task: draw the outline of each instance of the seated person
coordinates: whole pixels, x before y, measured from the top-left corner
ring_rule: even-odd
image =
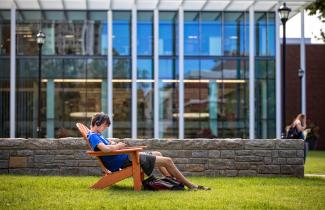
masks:
[[[153,152],[140,152],[140,165],[143,171],[146,175],[150,176],[154,168],[157,167],[162,175],[171,177],[175,178],[190,189],[197,190],[209,190],[210,188],[198,185],[192,183],[186,178],[182,174],[177,168],[170,157],[163,157],[160,152],[155,151]],[[87,136],[90,142],[91,146],[94,151],[99,151],[108,152],[125,148],[126,144],[121,142],[117,143],[111,140],[104,138],[101,134],[105,129],[109,127],[111,123],[109,118],[107,114],[103,113],[97,113],[92,117],[91,122],[91,128]],[[120,155],[115,155],[100,157],[104,164],[107,169],[113,172],[126,167],[127,167],[133,164],[127,154],[118,154]]]

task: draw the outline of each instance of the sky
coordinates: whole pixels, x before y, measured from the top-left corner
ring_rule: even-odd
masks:
[[[319,37],[321,27],[325,32],[325,23],[323,23],[318,19],[316,15],[314,16],[309,16],[305,10],[304,18],[305,20],[305,37],[307,38],[311,38],[311,43],[317,43],[317,44],[321,43],[325,44],[322,40],[318,40],[314,37],[315,35]],[[287,22],[286,27],[286,37],[291,38],[300,38],[301,36],[301,14],[299,13],[296,15]],[[280,28],[280,35],[282,38],[282,25]]]

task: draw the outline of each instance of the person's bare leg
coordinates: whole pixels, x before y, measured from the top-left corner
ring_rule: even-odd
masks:
[[[162,175],[167,176],[171,176],[171,175],[165,167],[161,166],[158,167],[158,168]],[[161,153],[157,151],[154,151],[151,153],[155,156],[161,156],[162,158],[162,154]]]
[[[156,156],[156,166],[159,167],[164,167],[168,172],[170,174],[174,177],[180,182],[186,186],[191,189],[195,188],[199,187],[198,186],[192,183],[186,178],[183,175],[177,168],[173,162],[171,158],[167,157]]]

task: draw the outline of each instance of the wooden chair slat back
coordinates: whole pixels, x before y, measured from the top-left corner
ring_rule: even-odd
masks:
[[[76,123],[76,125],[83,137],[87,144],[89,149],[92,150],[93,150],[91,146],[88,138],[87,137],[87,133],[91,130],[88,127],[81,123]],[[96,157],[100,164],[102,170],[105,174],[109,174],[111,173],[104,165],[102,161],[99,157]]]

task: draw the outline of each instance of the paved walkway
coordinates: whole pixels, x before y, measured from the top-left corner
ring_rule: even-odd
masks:
[[[325,178],[325,175],[317,174],[306,174],[303,176],[308,177],[316,177]]]

